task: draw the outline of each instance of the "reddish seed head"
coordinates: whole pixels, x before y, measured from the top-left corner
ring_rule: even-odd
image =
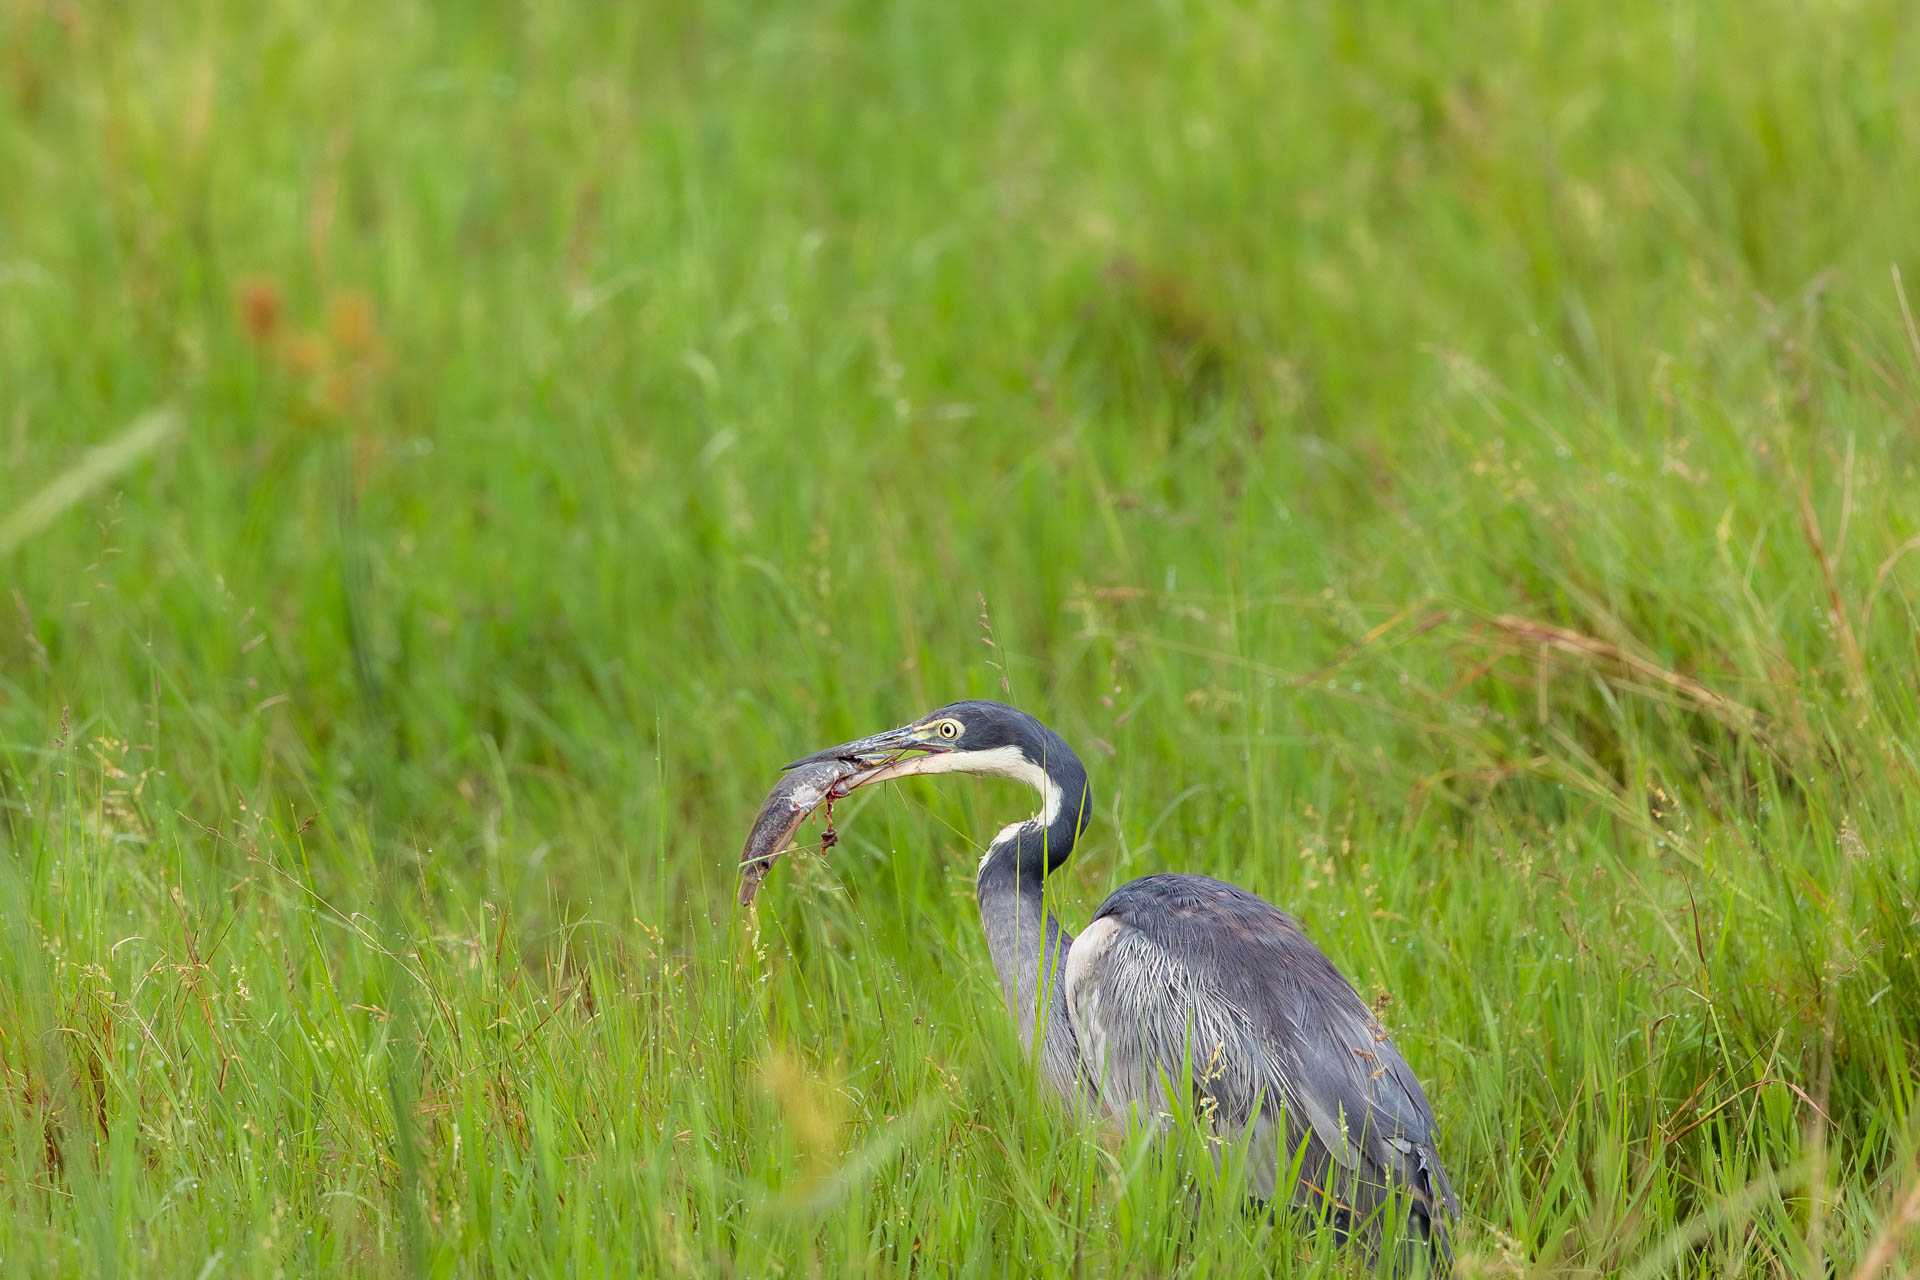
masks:
[[[263,344],[272,338],[277,329],[282,308],[282,300],[278,285],[266,277],[249,277],[242,281],[237,292],[237,304],[241,321],[250,339],[256,343]]]

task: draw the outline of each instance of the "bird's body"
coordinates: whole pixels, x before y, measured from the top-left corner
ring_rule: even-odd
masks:
[[[1431,1111],[1416,1079],[1364,1002],[1290,916],[1250,892],[1208,877],[1173,873],[1135,879],[1109,896],[1077,939],[1044,914],[1033,936],[1050,938],[1051,974],[1042,970],[1036,945],[1030,960],[1017,930],[989,929],[1010,1010],[1030,1038],[1035,993],[1058,992],[1046,1017],[1042,1070],[1066,1099],[1090,1103],[1115,1121],[1152,1124],[1185,1105],[1198,1110],[1219,1134],[1249,1139],[1249,1194],[1265,1202],[1281,1193],[1301,1208],[1328,1211],[1344,1230],[1369,1222],[1396,1193],[1404,1199],[1414,1232],[1444,1254],[1454,1199],[1433,1143]],[[1035,920],[1035,907],[1007,908],[999,888],[981,889],[983,918]],[[1295,1186],[1276,1184],[1297,1158]],[[1268,974],[1294,973],[1304,980],[1275,984]]]
[[[1154,1123],[1183,1109],[1199,1113],[1222,1136],[1249,1141],[1250,1194],[1262,1201],[1282,1198],[1373,1240],[1380,1237],[1382,1211],[1394,1205],[1407,1215],[1405,1236],[1425,1241],[1436,1266],[1450,1258],[1448,1233],[1458,1207],[1435,1148],[1433,1115],[1419,1083],[1366,1004],[1293,918],[1243,889],[1201,875],[1159,874],[1132,881],[1110,894],[1078,939],[1062,929],[1045,902],[1044,881],[1066,861],[1090,816],[1086,772],[1064,741],[1034,718],[996,703],[955,703],[910,726],[809,757],[861,761],[870,767],[852,785],[925,773],[976,772],[1029,782],[1042,796],[1041,814],[1001,830],[980,862],[976,885],[982,923],[999,984],[1026,1047],[1062,1097],[1124,1123]]]

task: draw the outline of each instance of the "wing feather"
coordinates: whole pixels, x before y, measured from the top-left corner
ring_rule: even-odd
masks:
[[[1130,882],[1108,898],[1069,955],[1064,982],[1068,1011],[1105,1108],[1117,1116],[1166,1114],[1165,1082],[1190,1078],[1223,1128],[1268,1130],[1283,1122],[1289,1150],[1305,1146],[1301,1180],[1323,1188],[1344,1180],[1370,1211],[1396,1187],[1440,1230],[1458,1207],[1435,1150],[1432,1111],[1416,1078],[1364,1001],[1290,916],[1245,890],[1202,876],[1161,875]],[[1270,1194],[1274,1171],[1267,1168],[1260,1191]]]

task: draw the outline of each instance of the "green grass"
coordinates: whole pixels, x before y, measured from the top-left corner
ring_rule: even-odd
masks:
[[[782,863],[750,916],[733,909],[731,864],[759,796],[794,754],[1006,687],[1086,755],[1098,814],[1056,897],[1070,928],[1125,878],[1175,868],[1232,878],[1294,912],[1390,1024],[1436,1106],[1472,1275],[1920,1273],[1920,984],[1920,523],[1920,343],[1901,301],[1920,306],[1920,19],[1906,3],[1060,5],[506,6],[7,3],[0,10],[0,1257],[6,1275],[1260,1275],[1351,1263],[1239,1211],[1230,1187],[1188,1188],[1145,1141],[1077,1130],[1021,1061],[972,913],[976,845],[1031,801],[1001,784],[911,782],[842,807],[840,849]]]

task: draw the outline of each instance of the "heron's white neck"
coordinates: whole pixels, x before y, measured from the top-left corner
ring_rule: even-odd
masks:
[[[1021,749],[1011,744],[986,750],[958,752],[921,757],[902,762],[898,774],[886,774],[881,776],[918,775],[944,773],[958,773],[1005,778],[1027,784],[1040,794],[1042,806],[1039,816],[1044,825],[1051,825],[1056,819],[1064,802],[1064,792],[1046,770],[1029,759]]]

